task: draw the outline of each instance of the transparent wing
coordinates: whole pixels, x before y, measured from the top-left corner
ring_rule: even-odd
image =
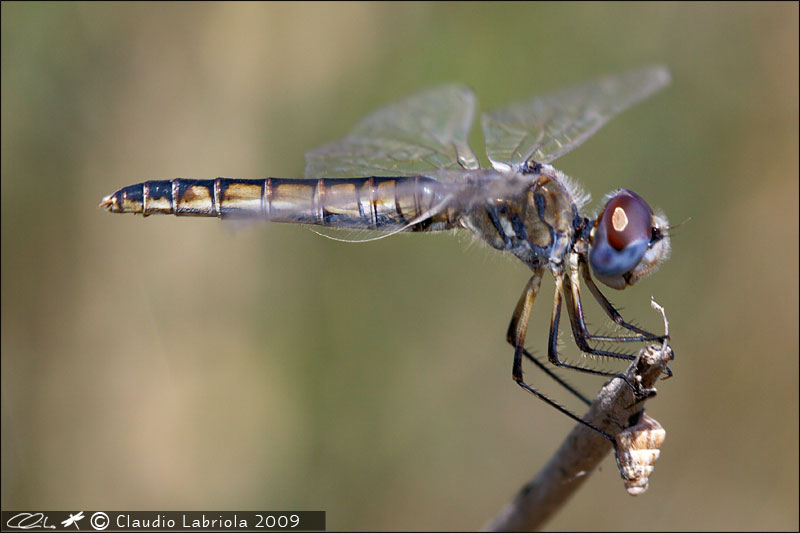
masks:
[[[670,80],[669,70],[662,66],[652,66],[600,79],[568,89],[509,106],[482,116],[482,122],[486,143],[487,154],[493,166],[499,170],[511,168],[517,169],[525,162],[531,160],[542,163],[548,163],[576,148],[617,114],[668,84]]]
[[[420,93],[376,111],[359,122],[347,137],[339,141],[324,145],[306,154],[305,177],[310,178],[339,178],[373,176],[401,176],[428,175],[439,169],[479,169],[478,160],[468,145],[467,138],[474,118],[475,96],[469,88],[461,85],[446,85]]]

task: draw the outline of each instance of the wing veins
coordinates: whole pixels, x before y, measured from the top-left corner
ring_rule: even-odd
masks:
[[[530,159],[543,163],[549,163],[580,145],[618,114],[649,96],[667,84],[671,78],[667,69],[660,66],[653,66],[629,71],[615,76],[608,76],[580,85],[512,105],[484,115],[483,122],[487,153],[491,162],[516,169]]]

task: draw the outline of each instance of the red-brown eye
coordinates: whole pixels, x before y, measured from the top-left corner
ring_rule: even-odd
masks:
[[[612,286],[625,283],[615,278],[629,272],[637,266],[648,248],[652,233],[652,210],[646,202],[636,194],[626,189],[621,189],[609,200],[597,220],[589,257],[592,269],[601,280]]]
[[[639,240],[649,240],[651,233],[651,223],[652,211],[648,204],[640,197],[631,191],[622,190],[608,202],[603,212],[600,224],[604,225],[609,244],[618,251]]]

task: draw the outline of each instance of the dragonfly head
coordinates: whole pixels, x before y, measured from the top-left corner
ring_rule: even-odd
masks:
[[[654,213],[645,200],[630,190],[620,189],[610,195],[603,209],[598,216],[591,231],[589,261],[592,271],[599,280],[609,287],[620,290],[632,285],[640,279],[655,271],[669,255],[670,245],[669,237],[666,231],[668,222],[663,215]]]

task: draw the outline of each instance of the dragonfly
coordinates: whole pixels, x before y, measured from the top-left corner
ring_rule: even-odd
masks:
[[[598,216],[588,218],[580,212],[589,199],[575,181],[549,164],[579,146],[616,115],[670,83],[669,70],[662,66],[649,66],[602,78],[482,114],[481,121],[489,165],[483,168],[467,141],[475,115],[476,97],[468,87],[455,83],[424,91],[375,111],[359,122],[346,137],[308,152],[303,179],[180,179],[148,181],[125,187],[105,197],[99,205],[112,213],[257,219],[351,230],[379,231],[379,238],[401,232],[468,231],[494,249],[514,255],[533,271],[509,321],[507,340],[514,349],[512,378],[520,387],[611,441],[619,465],[615,437],[586,421],[523,380],[523,358],[530,361],[587,405],[591,402],[550,369],[558,367],[596,375],[623,378],[635,391],[637,386],[622,374],[571,364],[558,356],[558,336],[562,305],[566,307],[573,339],[582,354],[632,361],[633,354],[607,348],[621,343],[663,341],[668,337],[656,335],[627,322],[599,289],[594,279],[613,289],[622,290],[655,271],[670,253],[669,221],[632,190],[619,189],[607,195]],[[543,278],[549,270],[555,281],[547,349],[548,366],[525,347],[528,322]],[[598,335],[589,332],[584,316],[581,281],[616,326],[627,331],[625,335]]]

